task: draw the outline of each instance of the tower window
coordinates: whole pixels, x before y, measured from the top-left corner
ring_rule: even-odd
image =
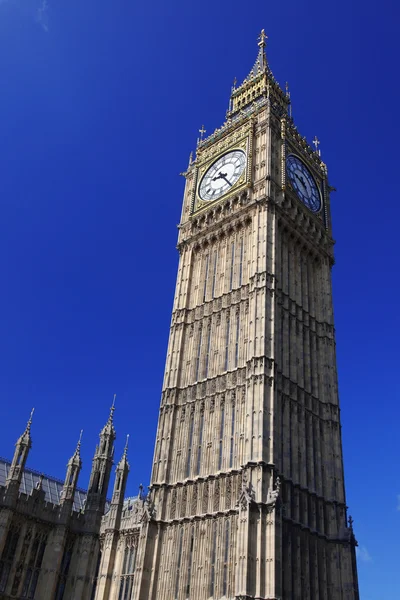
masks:
[[[239,273],[239,284],[237,285],[241,286],[242,284],[243,264],[244,243],[243,238],[242,237],[241,241],[240,250],[240,254]]]
[[[213,272],[212,289],[212,300],[215,296],[216,276],[217,270],[218,250],[215,251],[214,266]]]
[[[224,552],[223,575],[223,596],[227,595],[228,568],[229,548],[230,526],[230,522],[227,520],[225,524],[225,537]]]
[[[188,453],[187,458],[186,473],[186,477],[189,477],[190,475],[191,458],[192,452],[193,435],[194,429],[194,411],[191,415],[190,420],[189,434]]]
[[[189,557],[188,572],[188,576],[186,590],[186,597],[189,598],[190,590],[191,578],[192,564],[193,556],[194,536],[194,531],[192,528],[191,535],[190,544]]]
[[[228,317],[227,322],[226,334],[225,347],[225,354],[224,371],[228,371],[229,353],[229,347],[230,327],[230,317]]]
[[[238,365],[239,346],[240,326],[240,317],[239,312],[238,310],[236,317],[236,331],[235,350],[235,367],[239,366]]]
[[[234,443],[235,420],[235,406],[232,402],[231,428],[230,445],[230,452],[229,467],[232,468],[233,464]]]
[[[216,556],[217,534],[217,522],[214,522],[213,527],[212,543],[211,556],[211,560],[210,589],[210,596],[214,598],[215,588],[215,570]]]
[[[177,566],[175,584],[175,599],[177,600],[178,596],[179,589],[180,573],[181,564],[182,556],[183,534],[183,528],[181,528],[179,536],[179,548],[178,553]]]
[[[208,331],[207,347],[206,354],[205,366],[204,373],[204,377],[206,378],[208,377],[209,365],[210,346],[211,340],[211,324],[209,324]]]
[[[230,272],[230,276],[229,291],[231,291],[233,286],[234,268],[235,245],[235,244],[236,243],[232,242],[231,247],[231,259]]]
[[[221,408],[221,412],[220,431],[219,452],[218,466],[218,470],[222,469],[223,448],[224,423],[225,417],[225,408],[224,403]]]
[[[204,303],[206,299],[207,289],[207,285],[209,266],[209,255],[206,256],[205,275],[204,283],[203,296],[203,301]]]
[[[197,460],[196,471],[197,476],[200,473],[201,463],[202,446],[203,440],[204,418],[204,413],[202,412],[200,419],[199,441]]]
[[[200,325],[197,354],[196,363],[196,371],[195,378],[196,382],[199,378],[200,362],[201,353],[202,341],[202,329]]]

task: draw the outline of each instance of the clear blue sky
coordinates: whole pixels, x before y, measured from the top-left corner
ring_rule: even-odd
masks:
[[[360,546],[359,573],[363,600],[400,599],[398,569],[400,524],[399,421],[399,238],[398,139],[399,135],[398,22],[394,1],[279,2],[226,0],[132,2],[127,0],[0,0],[0,280],[0,374],[1,420],[0,455],[11,457],[15,440],[23,428],[32,406],[36,406],[30,467],[61,478],[83,426],[84,430],[82,486],[86,487],[97,436],[116,392],[117,456],[121,453],[126,433],[131,433],[129,494],[136,493],[138,484],[149,480],[177,263],[176,240],[184,182],[178,173],[184,170],[202,122],[209,132],[223,123],[233,77],[244,78],[255,60],[258,31],[264,26],[269,36],[268,57],[277,80],[290,83],[294,116],[301,132],[310,140],[317,134],[336,192],[333,197],[334,236],[337,241],[334,287],[347,494]]]

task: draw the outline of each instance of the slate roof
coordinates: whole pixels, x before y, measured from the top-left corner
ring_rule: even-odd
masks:
[[[42,482],[42,488],[45,493],[45,500],[54,504],[59,504],[64,482],[61,480],[51,477],[45,475]],[[25,467],[22,477],[20,489],[20,492],[29,495],[31,491],[35,488],[41,474],[40,472]],[[77,488],[75,495],[73,509],[75,511],[79,511],[83,508],[86,498],[87,492],[81,488]],[[4,487],[11,463],[9,460],[0,457],[0,485]]]

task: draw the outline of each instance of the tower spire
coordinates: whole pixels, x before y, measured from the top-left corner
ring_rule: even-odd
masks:
[[[74,453],[70,459],[67,464],[67,471],[65,479],[62,493],[61,504],[64,504],[68,500],[73,502],[78,481],[79,474],[82,467],[82,463],[80,455],[80,450],[83,431],[81,429],[80,434]]]
[[[282,112],[286,113],[288,105],[290,104],[290,99],[280,87],[276,81],[268,64],[266,52],[267,40],[268,38],[263,28],[258,37],[258,51],[255,63],[241,85],[236,88],[236,81],[232,88],[229,108],[228,113],[228,118],[240,113],[248,114],[255,107],[260,105],[263,100],[266,104],[271,98],[275,105],[282,107]]]
[[[25,441],[25,443],[27,443],[31,444],[31,436],[30,434],[33,417],[34,412],[36,408],[32,408],[26,427],[23,433],[19,439],[17,443],[20,441]]]
[[[245,81],[252,79],[262,73],[267,72],[268,68],[266,53],[266,41],[268,37],[265,32],[263,28],[258,38],[258,45],[259,49],[256,61],[248,76]]]
[[[30,416],[25,429],[21,436],[17,440],[13,459],[11,464],[6,483],[8,489],[8,493],[15,501],[18,495],[19,487],[21,482],[23,470],[24,470],[28,455],[32,445],[31,432],[30,434],[34,411],[34,407],[30,414]]]
[[[113,464],[114,450],[114,442],[116,438],[116,434],[113,421],[113,416],[115,409],[115,405],[116,395],[114,394],[113,401],[108,419],[99,436],[99,444],[96,449],[93,459],[86,506],[86,511],[92,511],[97,514],[97,518],[101,518],[104,511],[111,470]]]

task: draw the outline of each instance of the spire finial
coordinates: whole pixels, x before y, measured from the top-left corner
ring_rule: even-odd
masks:
[[[203,139],[203,137],[206,132],[205,127],[204,129],[204,125],[203,124],[200,130],[199,129],[200,137],[200,141],[204,140]]]
[[[83,433],[83,429],[81,429],[79,439],[77,445],[77,451],[79,451],[81,446],[82,437]]]
[[[126,441],[124,449],[123,456],[124,457],[126,458],[128,449],[129,438],[129,434],[127,434]]]
[[[269,37],[265,34],[265,30],[263,29],[262,29],[258,39],[258,46],[261,48],[265,48],[266,46],[266,41],[268,38]]]
[[[109,420],[112,421],[113,419],[113,414],[115,410],[116,393],[113,397],[113,402],[110,411],[110,415]]]
[[[27,423],[26,431],[29,432],[31,427],[33,416],[35,410],[36,409],[32,408],[29,419]]]

